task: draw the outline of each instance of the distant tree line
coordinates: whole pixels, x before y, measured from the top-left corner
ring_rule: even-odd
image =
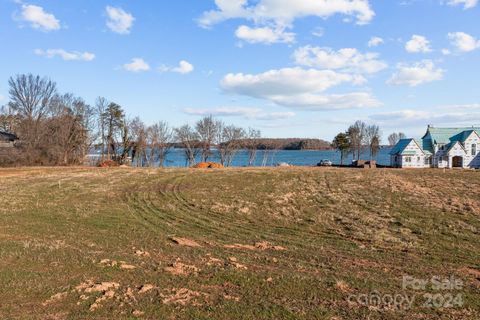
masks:
[[[211,116],[206,116],[198,121],[192,126],[188,124],[174,128],[162,120],[148,127],[139,117],[129,118],[121,106],[102,97],[97,98],[94,106],[89,105],[81,98],[70,93],[64,94],[60,93],[55,82],[47,78],[28,74],[11,77],[8,82],[10,101],[0,109],[0,130],[15,134],[18,138],[15,148],[0,154],[0,165],[73,165],[85,163],[86,157],[92,149],[99,150],[98,161],[113,161],[119,164],[132,163],[137,166],[164,166],[168,154],[175,146],[183,149],[186,166],[194,165],[198,158],[203,162],[208,162],[215,154],[223,165],[230,166],[239,150],[246,150],[248,156],[245,165],[254,166],[258,151],[263,149],[261,162],[263,166],[274,157],[275,152],[281,149],[307,149],[324,148],[327,144],[320,140],[296,139],[261,139],[261,131],[251,128],[246,129],[225,123]]]

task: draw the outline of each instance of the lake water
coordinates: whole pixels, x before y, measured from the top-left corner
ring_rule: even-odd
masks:
[[[325,158],[331,161],[335,164],[340,164],[340,154],[338,151],[330,150],[321,150],[309,151],[305,150],[299,151],[292,151],[280,150],[273,153],[270,152],[266,166],[274,166],[279,163],[286,163],[298,166],[311,166],[315,165]],[[183,149],[172,149],[168,155],[164,165],[167,167],[184,167],[186,164]],[[232,164],[234,166],[240,167],[248,165],[248,154],[246,150],[241,150],[236,155]],[[378,164],[385,165],[390,165],[390,158],[389,154],[390,148],[382,148],[376,158]],[[255,166],[261,166],[262,164],[264,151],[259,150],[256,157]],[[219,158],[215,150],[213,150],[213,156],[208,160],[214,162],[219,162]],[[352,156],[350,155],[345,159],[344,164],[350,164],[352,161]],[[369,159],[369,155],[366,153],[361,156],[361,159]]]

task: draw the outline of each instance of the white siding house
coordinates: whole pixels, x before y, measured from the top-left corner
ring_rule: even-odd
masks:
[[[480,168],[480,128],[437,128],[429,126],[426,133],[421,140],[407,139],[403,139],[398,142],[390,152],[392,166],[403,168],[426,168],[430,167],[445,168],[452,168],[456,167],[463,168]]]

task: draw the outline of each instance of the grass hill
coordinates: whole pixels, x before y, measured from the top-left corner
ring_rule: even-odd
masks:
[[[30,169],[0,169],[0,319],[7,319],[376,319],[480,319],[480,172],[471,171],[411,170],[365,170],[328,168],[242,169],[201,170],[187,169],[156,170],[152,169],[34,168]],[[463,281],[461,289],[436,291],[429,287],[424,289],[401,288],[404,275],[422,279],[455,277]],[[366,306],[356,298],[374,293],[385,295],[403,294],[416,297],[410,309],[398,309],[388,304]],[[428,294],[453,294],[452,299],[460,294],[462,305],[440,309],[428,307]]]

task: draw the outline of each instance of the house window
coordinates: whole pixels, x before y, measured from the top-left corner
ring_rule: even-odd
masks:
[[[444,150],[445,149],[445,145],[444,144],[440,144],[442,145],[439,145],[439,150]]]
[[[471,152],[472,156],[475,156],[477,153],[477,146],[476,144],[472,144]]]
[[[405,157],[405,162],[407,163],[411,163],[412,162],[412,158],[410,157]]]
[[[424,159],[425,163],[425,165],[431,165],[432,158],[430,157],[425,157],[425,161]]]

